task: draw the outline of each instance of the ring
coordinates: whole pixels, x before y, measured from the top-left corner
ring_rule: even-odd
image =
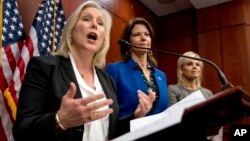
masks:
[[[96,120],[97,118],[96,112],[91,112],[90,120],[91,119],[92,120]]]

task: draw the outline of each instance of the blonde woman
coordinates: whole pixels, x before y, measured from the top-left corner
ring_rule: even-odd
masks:
[[[63,32],[59,50],[55,55],[47,56],[33,57],[29,62],[26,73],[20,93],[16,121],[13,127],[13,134],[16,141],[103,141],[113,139],[116,135],[118,112],[118,103],[116,97],[116,87],[111,77],[101,70],[105,64],[105,59],[109,46],[111,23],[111,15],[97,3],[93,1],[87,1],[79,6],[72,14],[69,18]],[[129,125],[129,119],[127,124]]]
[[[201,91],[205,98],[209,98],[213,95],[211,91],[210,90],[205,88],[201,86],[202,80],[203,62],[196,60],[188,58],[181,57],[178,59],[177,66],[177,73],[178,83],[173,85],[168,85],[169,104],[172,105],[183,99],[187,96],[196,91],[199,90]],[[190,51],[183,54],[183,55],[197,58],[201,58],[200,57],[197,53]]]

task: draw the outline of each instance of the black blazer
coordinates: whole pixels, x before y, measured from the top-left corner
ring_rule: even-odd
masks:
[[[83,134],[83,126],[71,128],[67,130],[60,133],[55,133],[55,124],[56,126],[55,114],[59,108],[62,96],[68,91],[70,82],[74,82],[77,86],[77,90],[75,98],[82,98],[81,93],[73,69],[72,65],[69,58],[65,58],[61,56],[40,56],[31,58],[26,71],[27,72],[23,81],[19,97],[16,121],[13,126],[13,134],[16,141],[81,141]],[[107,97],[113,99],[113,103],[110,107],[113,109],[113,113],[109,117],[109,139],[115,138],[116,134],[116,130],[118,113],[118,105],[116,97],[116,88],[115,84],[109,75],[97,68],[95,68],[98,77],[102,86]]]

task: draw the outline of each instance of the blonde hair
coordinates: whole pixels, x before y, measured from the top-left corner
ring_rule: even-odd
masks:
[[[106,60],[106,56],[110,46],[110,32],[112,23],[112,19],[110,13],[99,5],[97,2],[93,1],[87,1],[83,3],[71,14],[71,15],[68,19],[66,24],[63,30],[61,39],[59,49],[54,55],[59,55],[68,58],[69,56],[68,51],[69,53],[72,48],[71,41],[72,43],[72,34],[71,34],[74,27],[82,10],[86,9],[84,8],[92,7],[97,9],[103,14],[104,18],[105,22],[104,20],[105,36],[104,41],[99,51],[96,52],[93,59],[93,65],[99,68],[103,68],[105,66]]]
[[[186,83],[185,82],[183,78],[183,74],[182,71],[183,65],[188,64],[186,63],[191,62],[189,61],[193,59],[182,57],[181,56],[178,60],[177,65],[177,73],[178,83],[182,84]],[[201,87],[202,77],[203,66],[203,62],[199,61],[201,70],[200,75],[195,81],[196,81],[196,85],[197,87]],[[187,52],[183,54],[183,55],[196,58],[200,58],[200,57],[197,53],[190,51]]]

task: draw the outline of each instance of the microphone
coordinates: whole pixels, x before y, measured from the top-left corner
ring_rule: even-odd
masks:
[[[218,76],[222,84],[222,89],[225,89],[229,87],[232,87],[232,84],[230,83],[229,82],[224,74],[219,68],[216,64],[211,61],[204,58],[197,58],[184,55],[172,52],[170,52],[162,50],[150,48],[146,48],[137,46],[135,46],[126,41],[127,40],[120,39],[118,42],[119,45],[122,46],[130,48],[131,46],[132,48],[145,49],[150,51],[154,51],[167,54],[173,55],[181,57],[188,58],[192,59],[197,60],[208,63],[209,64],[216,69]]]

